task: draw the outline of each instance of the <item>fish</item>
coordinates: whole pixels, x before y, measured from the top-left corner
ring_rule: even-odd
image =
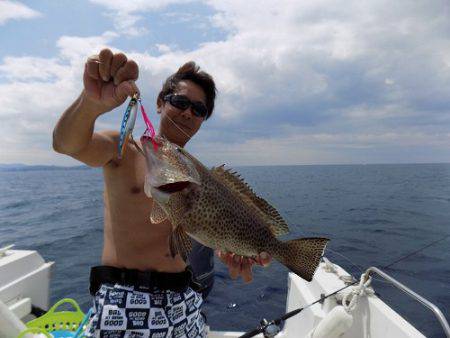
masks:
[[[232,253],[246,257],[255,258],[262,252],[266,252],[293,272],[307,281],[311,281],[322,257],[329,239],[320,237],[299,238],[283,242],[277,238],[289,232],[288,225],[276,209],[264,199],[257,195],[247,183],[240,176],[223,165],[209,169],[183,148],[172,143],[159,135],[152,140],[158,143],[157,151],[147,139],[141,139],[146,160],[147,172],[145,176],[144,192],[154,200],[150,217],[151,223],[156,224],[169,220],[172,225],[172,233],[169,238],[170,253],[174,257],[177,253],[186,260],[192,247],[191,238],[210,248]]]

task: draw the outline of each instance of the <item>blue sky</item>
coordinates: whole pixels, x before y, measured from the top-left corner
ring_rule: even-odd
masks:
[[[215,77],[219,92],[215,113],[187,147],[206,164],[250,165],[450,162],[450,10],[448,1],[330,1],[264,1],[210,1],[163,0],[147,1],[0,1],[0,90],[1,144],[0,163],[14,163],[72,165],[78,162],[52,151],[51,134],[57,119],[82,90],[82,70],[86,58],[106,47],[123,52],[138,63],[140,70],[138,84],[153,122],[158,123],[154,108],[154,100],[164,79],[186,61],[193,60]],[[123,106],[97,119],[96,129],[119,129]],[[143,123],[138,119],[136,135],[143,131]]]

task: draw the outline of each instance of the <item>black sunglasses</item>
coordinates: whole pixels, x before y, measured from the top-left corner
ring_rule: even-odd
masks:
[[[164,96],[163,100],[169,103],[176,108],[183,110],[185,110],[191,107],[195,116],[199,117],[206,118],[208,114],[208,110],[206,106],[203,102],[198,101],[193,103],[188,97],[184,95],[173,94],[169,94]]]

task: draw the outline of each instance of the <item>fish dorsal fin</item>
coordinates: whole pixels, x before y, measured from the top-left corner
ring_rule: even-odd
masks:
[[[289,229],[287,224],[278,211],[265,200],[255,194],[248,184],[236,173],[224,168],[224,165],[211,169],[212,174],[214,175],[229,188],[236,193],[252,206],[253,206],[255,210],[264,220],[271,231],[275,236],[278,236],[289,233]]]
[[[190,238],[181,225],[179,225],[173,230],[171,235],[169,238],[169,244],[170,252],[173,258],[178,253],[180,254],[184,261],[186,261],[192,249],[192,242]]]
[[[151,222],[155,224],[159,224],[160,223],[167,219],[167,215],[161,206],[154,200],[153,199],[152,209],[150,217]]]

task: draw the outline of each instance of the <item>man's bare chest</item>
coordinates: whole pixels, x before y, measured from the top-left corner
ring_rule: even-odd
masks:
[[[145,177],[147,172],[146,167],[145,159],[141,154],[137,154],[127,154],[130,156],[124,159],[123,163],[114,163],[108,168],[104,170],[105,187],[105,191],[108,191],[115,196],[122,198],[144,198],[148,200],[148,198],[145,194],[144,189]]]

